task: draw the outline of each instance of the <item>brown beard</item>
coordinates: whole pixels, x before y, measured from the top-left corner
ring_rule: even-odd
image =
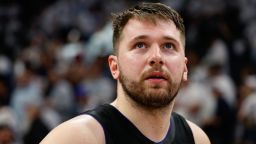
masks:
[[[173,83],[170,78],[167,74],[165,75],[169,78],[167,80],[168,84],[166,88],[165,89],[158,85],[150,86],[152,87],[144,85],[145,77],[151,72],[149,71],[145,72],[142,76],[140,80],[138,82],[129,80],[123,73],[120,69],[120,77],[119,79],[124,91],[125,95],[132,99],[132,100],[136,102],[136,104],[149,108],[162,108],[167,106],[173,101],[177,94],[181,85],[182,81],[181,79],[179,83]]]

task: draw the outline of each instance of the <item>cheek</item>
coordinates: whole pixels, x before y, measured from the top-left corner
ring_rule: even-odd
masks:
[[[183,64],[180,60],[174,60],[176,61],[172,60],[169,60],[169,62],[167,66],[170,73],[172,75],[178,78],[182,76],[185,68],[184,62]]]
[[[128,55],[122,55],[124,56],[120,57],[119,62],[120,72],[121,70],[123,74],[128,77],[134,79],[139,76],[143,69],[143,62],[141,57],[132,56]]]

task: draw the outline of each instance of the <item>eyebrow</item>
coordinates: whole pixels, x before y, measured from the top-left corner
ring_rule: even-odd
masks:
[[[131,39],[131,41],[133,41],[145,39],[149,37],[150,36],[144,35],[140,35],[138,36],[137,36]]]
[[[131,39],[131,41],[136,41],[146,39],[150,37],[146,35],[140,35],[138,36],[137,36]],[[180,45],[180,43],[178,42],[179,41],[174,38],[170,36],[164,36],[163,39],[166,40],[172,41],[176,43],[178,45]]]
[[[179,43],[178,40],[175,39],[175,38],[168,36],[166,36],[162,37],[166,40],[176,41],[174,42]]]

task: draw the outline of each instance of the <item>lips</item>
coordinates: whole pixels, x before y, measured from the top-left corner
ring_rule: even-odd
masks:
[[[164,73],[160,72],[153,72],[149,73],[146,77],[146,80],[151,79],[160,79],[167,80],[168,79],[166,75]]]

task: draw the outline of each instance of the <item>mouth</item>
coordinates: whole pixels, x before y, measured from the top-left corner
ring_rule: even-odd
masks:
[[[146,78],[146,80],[167,80],[168,79],[167,76],[160,72],[153,72],[149,74]]]

